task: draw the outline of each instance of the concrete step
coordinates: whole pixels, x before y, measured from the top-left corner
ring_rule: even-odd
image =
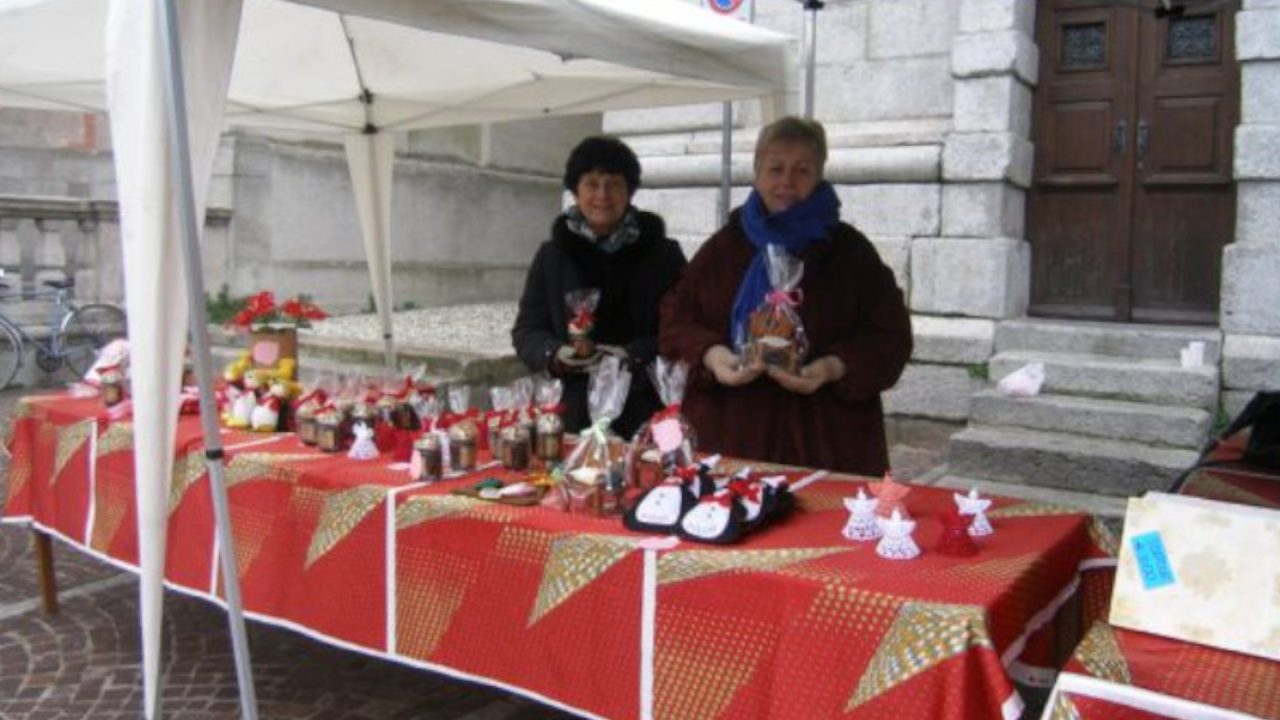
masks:
[[[1202,447],[1207,437],[1212,420],[1211,414],[1200,408],[1171,407],[1115,400],[1057,395],[1042,395],[1034,397],[1008,397],[991,389],[973,395],[970,407],[970,421],[976,425],[1017,427],[1035,430],[1054,431],[1108,439],[1137,441],[1146,444],[1195,449]]]
[[[1102,355],[1053,353],[1028,351],[1010,351],[997,354],[989,362],[989,376],[995,382],[1030,362],[1041,362],[1045,364],[1046,378],[1041,393],[1085,396],[1215,410],[1218,402],[1219,378],[1217,367],[1208,365],[1195,368],[1184,368],[1176,361],[1110,357]]]
[[[1131,358],[1168,360],[1176,363],[1180,361],[1180,350],[1193,341],[1205,342],[1205,365],[1216,365],[1220,359],[1222,333],[1216,329],[1193,326],[1175,326],[1140,324],[1127,324],[1021,318],[998,322],[995,333],[995,349],[997,353],[1012,351],[1034,351],[1071,354],[1102,355]]]
[[[1196,461],[1198,452],[1190,450],[1152,447],[1143,444],[1021,429],[972,426],[952,437],[949,456],[949,473],[966,477],[1118,496],[1136,496],[1148,490],[1166,490],[1180,472]]]

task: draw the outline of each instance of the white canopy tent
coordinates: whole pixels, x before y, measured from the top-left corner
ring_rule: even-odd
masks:
[[[168,493],[185,331],[192,318],[221,548],[230,548],[221,471],[221,442],[214,421],[196,241],[222,123],[340,133],[346,147],[376,302],[391,362],[390,214],[395,131],[560,114],[766,96],[774,113],[789,102],[795,55],[788,37],[717,17],[675,0],[380,0],[220,0],[0,0],[0,106],[111,112],[132,353],[146,716],[158,715],[159,644]],[[231,552],[222,552],[245,715],[256,716]],[[176,4],[178,17],[167,25],[187,67],[176,64],[160,28]]]

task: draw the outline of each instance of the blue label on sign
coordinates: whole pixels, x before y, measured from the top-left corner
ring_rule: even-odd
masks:
[[[1140,575],[1145,589],[1150,590],[1173,584],[1176,582],[1161,535],[1157,532],[1150,532],[1145,534],[1131,537],[1131,544],[1134,550]]]
[[[741,5],[744,0],[708,0],[709,8],[721,13],[731,13],[736,11]]]

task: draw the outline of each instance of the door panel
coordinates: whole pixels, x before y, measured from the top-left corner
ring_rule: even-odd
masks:
[[[1216,317],[1222,246],[1229,241],[1234,227],[1235,189],[1231,179],[1232,133],[1238,117],[1239,72],[1231,56],[1235,2],[1188,7],[1180,17],[1155,17],[1156,0],[1117,3],[1098,0],[1039,0],[1036,35],[1041,49],[1041,71],[1034,104],[1035,173],[1028,197],[1028,236],[1032,246],[1032,314],[1122,320],[1213,322]]]
[[[1217,316],[1222,248],[1233,236],[1235,216],[1235,194],[1231,176],[1232,130],[1238,121],[1238,71],[1229,51],[1234,44],[1232,19],[1238,2],[1205,8],[1190,6],[1181,17],[1159,18],[1147,12],[1140,17],[1142,48],[1139,72],[1137,108],[1140,123],[1148,126],[1146,143],[1138,148],[1133,231],[1133,319],[1140,320],[1213,323]]]
[[[1040,84],[1035,97],[1036,156],[1033,186],[1027,201],[1032,255],[1032,311],[1079,317],[1106,318],[1114,315],[1115,287],[1127,278],[1127,254],[1120,250],[1127,235],[1132,178],[1126,169],[1131,163],[1133,150],[1129,137],[1134,106],[1133,87],[1137,59],[1132,50],[1137,26],[1131,13],[1079,1],[1053,3],[1057,7],[1039,13],[1037,23],[1041,46]]]

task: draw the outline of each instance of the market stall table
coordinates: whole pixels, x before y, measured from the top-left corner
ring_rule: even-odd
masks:
[[[1096,622],[1069,661],[1046,711],[1046,720],[1144,720],[1162,718],[1194,718],[1202,720],[1245,718],[1280,719],[1280,662],[1115,627],[1103,622]]]
[[[859,487],[852,478],[792,471],[799,507],[789,519],[735,546],[715,547],[629,532],[616,520],[489,503],[452,493],[490,475],[513,480],[517,475],[492,467],[432,485],[410,482],[406,472],[382,459],[363,463],[303,446],[293,434],[265,435],[226,430],[227,482],[246,614],[346,648],[512,690],[582,715],[617,718],[813,717],[924,718],[1019,717],[1022,707],[1011,678],[1045,679],[1055,664],[1055,648],[1076,638],[1054,636],[1054,616],[1063,606],[1080,608],[1081,583],[1105,585],[1114,564],[1114,542],[1096,519],[1067,508],[997,497],[989,516],[996,529],[973,558],[951,558],[932,552],[941,534],[940,514],[953,506],[951,491],[918,486],[906,500],[924,556],[905,562],[879,558],[872,544],[851,543],[840,534],[848,515],[841,501]],[[108,419],[98,399],[53,395],[27,398],[16,408],[7,444],[12,454],[5,520],[22,521],[127,569],[137,562],[130,423]],[[222,602],[199,423],[185,415],[179,423],[176,462],[171,490],[166,582],[175,590]]]

